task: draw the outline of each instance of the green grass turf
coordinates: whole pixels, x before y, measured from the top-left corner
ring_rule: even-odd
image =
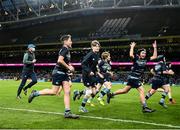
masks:
[[[168,105],[168,109],[163,109],[158,103],[162,93],[158,92],[152,96],[152,98],[148,100],[148,105],[152,108],[156,109],[157,111],[151,114],[147,113],[145,114],[141,112],[141,107],[140,105],[138,93],[136,89],[132,89],[128,94],[120,95],[111,100],[111,104],[107,104],[104,106],[99,105],[95,98],[94,102],[96,106],[94,107],[86,106],[90,113],[79,113],[78,109],[81,103],[81,100],[75,102],[71,100],[71,108],[73,112],[80,115],[89,116],[109,118],[117,119],[130,120],[158,123],[159,124],[169,124],[173,125],[180,126],[180,96],[179,94],[180,90],[180,86],[175,86],[177,87],[172,87],[173,96],[176,100],[178,104],[172,105]],[[0,128],[19,128],[23,129],[27,128],[46,129],[52,128],[53,129],[106,129],[119,129],[123,128],[125,129],[132,128],[155,129],[159,128],[163,129],[166,128],[173,129],[165,126],[158,126],[142,124],[134,123],[128,123],[124,122],[94,119],[86,118],[82,117],[77,120],[68,119],[64,119],[63,115],[45,114],[22,111],[4,110],[0,108]],[[35,98],[30,105],[27,101],[28,96],[22,95],[22,100],[16,100],[16,92],[20,81],[5,80],[7,81],[0,81],[0,107],[11,108],[27,109],[44,111],[53,112],[57,112],[64,113],[63,92],[61,96],[47,96]],[[52,83],[39,83],[32,87],[34,89],[39,90],[50,87]],[[73,83],[72,91],[75,89],[84,89],[83,85],[79,83]],[[116,90],[123,87],[122,85],[113,85],[112,91]],[[146,92],[151,87],[147,85],[145,86]],[[28,91],[28,95],[29,95],[32,89]],[[167,104],[169,99],[166,99]]]

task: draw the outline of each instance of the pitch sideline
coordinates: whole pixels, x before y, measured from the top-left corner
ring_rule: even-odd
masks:
[[[80,115],[81,118],[88,118],[92,119],[105,120],[117,122],[133,123],[138,124],[146,124],[148,125],[159,126],[173,128],[180,128],[180,126],[177,126],[169,124],[161,124],[150,122],[146,122],[134,120],[126,120],[120,119],[108,118],[100,117],[88,116]],[[64,113],[54,112],[43,111],[37,110],[21,109],[16,108],[12,108],[0,107],[0,109],[5,110],[20,111],[29,112],[38,113],[45,114],[60,115],[64,115]]]

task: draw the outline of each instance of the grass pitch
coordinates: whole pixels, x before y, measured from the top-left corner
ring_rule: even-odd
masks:
[[[94,98],[95,107],[86,106],[90,113],[79,113],[78,110],[82,100],[75,101],[71,101],[71,109],[73,113],[80,114],[81,118],[77,120],[69,119],[64,119],[63,114],[64,112],[63,91],[60,96],[43,96],[35,98],[30,105],[27,101],[28,96],[24,96],[22,92],[22,100],[16,100],[16,94],[18,86],[20,81],[5,80],[0,82],[0,128],[7,129],[5,128],[10,128],[17,129],[15,128],[28,129],[26,128],[35,129],[127,129],[131,128],[136,129],[142,128],[143,129],[167,129],[180,128],[180,86],[176,86],[172,87],[173,96],[176,100],[178,102],[174,105],[168,104],[168,98],[165,100],[168,105],[168,109],[162,108],[158,103],[161,97],[161,93],[159,91],[148,100],[148,106],[157,110],[153,113],[142,113],[138,93],[136,89],[132,89],[128,94],[120,95],[111,100],[111,104],[106,104],[105,106],[101,106]],[[30,90],[28,91],[28,95],[29,95],[32,89],[39,90],[50,87],[52,83],[38,83]],[[75,89],[84,89],[83,85],[80,83],[73,83],[72,91]],[[116,90],[123,87],[122,85],[117,85],[113,85],[112,91]],[[145,87],[146,91],[151,87],[147,85],[143,87]],[[106,95],[104,99],[106,100]]]

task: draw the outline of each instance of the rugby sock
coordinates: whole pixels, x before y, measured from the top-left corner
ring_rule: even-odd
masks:
[[[143,103],[142,101],[142,106],[143,108],[147,107],[147,104],[145,100]]]
[[[168,92],[163,92],[162,94],[162,98],[160,99],[160,103],[164,103],[165,97],[167,96]]]
[[[95,94],[91,94],[92,100],[96,95]]]
[[[85,90],[81,90],[83,91],[79,91],[80,96],[81,95],[85,94]]]
[[[147,100],[152,96],[152,94],[148,92],[145,97],[146,101]]]
[[[67,113],[71,111],[69,108],[65,108],[65,113]]]
[[[113,97],[117,94],[114,93],[112,93],[111,96]]]
[[[34,92],[34,95],[35,97],[40,96],[39,91],[35,91],[37,92]]]
[[[105,94],[109,93],[110,91],[111,90],[107,88],[103,88],[99,95],[100,98],[103,98]]]
[[[168,100],[172,102],[174,100],[172,98],[168,98],[170,99]]]
[[[86,104],[88,100],[88,98],[83,98],[83,100],[81,106],[84,107],[85,107]]]

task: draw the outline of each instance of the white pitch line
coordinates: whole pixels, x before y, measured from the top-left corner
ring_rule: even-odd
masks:
[[[112,121],[117,122],[133,123],[138,124],[146,124],[148,125],[159,126],[173,128],[180,128],[180,126],[177,126],[169,124],[162,124],[150,122],[146,122],[134,120],[128,120],[120,119],[108,118],[100,117],[88,116],[80,115],[80,117],[93,119],[104,120]],[[0,109],[5,110],[19,111],[30,112],[36,113],[47,114],[60,115],[64,115],[64,113],[54,112],[43,111],[37,110],[22,109],[14,108],[10,108],[0,107]]]

